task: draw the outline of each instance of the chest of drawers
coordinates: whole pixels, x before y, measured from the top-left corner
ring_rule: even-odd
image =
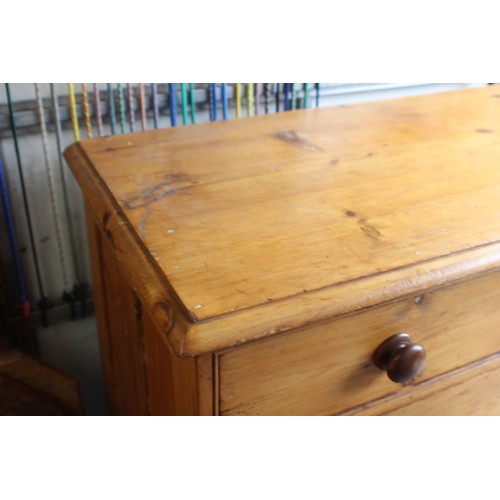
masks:
[[[111,410],[114,414],[165,415],[261,415],[500,414],[500,90],[492,87],[342,107],[303,110],[239,120],[173,128],[83,141],[70,147],[64,155],[84,194],[102,362]],[[373,363],[373,354],[386,339],[403,331],[411,335],[412,344],[425,349],[426,365],[417,367],[401,343],[394,346],[389,368],[381,370]],[[387,375],[395,364],[405,373],[404,384],[391,381]]]

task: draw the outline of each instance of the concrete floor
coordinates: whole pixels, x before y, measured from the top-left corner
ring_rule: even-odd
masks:
[[[100,416],[107,415],[106,400],[100,362],[97,330],[94,315],[72,321],[58,322],[46,328],[41,327],[37,328],[37,335],[41,358],[45,362],[74,377],[79,383],[86,415]]]

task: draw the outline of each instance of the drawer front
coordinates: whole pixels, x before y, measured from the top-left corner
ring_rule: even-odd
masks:
[[[391,382],[385,373],[377,369],[371,361],[372,354],[379,344],[394,333],[407,332],[427,350],[427,360],[425,369],[415,382],[419,383],[486,357],[500,350],[500,271],[475,279],[342,318],[327,324],[273,337],[223,353],[219,356],[219,413],[224,415],[327,415],[339,413],[372,400],[401,392],[402,386]]]
[[[478,416],[495,416],[500,415],[500,355],[498,354],[481,362],[457,371],[416,386],[407,388],[402,391],[395,397],[388,400],[377,401],[360,408],[355,409],[347,414],[353,415],[418,416],[453,416],[457,415]]]

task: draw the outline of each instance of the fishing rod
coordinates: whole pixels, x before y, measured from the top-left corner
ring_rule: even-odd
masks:
[[[6,289],[3,278],[3,270],[0,262],[0,315],[1,319],[0,334],[5,331],[6,323],[7,296]]]
[[[145,101],[145,94],[144,85],[143,83],[139,83],[139,96],[141,115],[141,119],[142,129],[143,131],[147,130],[147,119]]]
[[[284,86],[284,111],[289,111],[291,106],[290,105],[290,83],[285,83]]]
[[[126,131],[126,117],[125,100],[124,91],[123,87],[121,83],[117,83],[118,94],[119,98],[119,102],[120,124],[120,130],[123,135]]]
[[[73,129],[75,141],[79,141],[80,139],[79,126],[76,105],[74,90],[74,86],[73,83],[68,83],[69,102],[70,106],[70,112]]]
[[[107,83],[108,101],[110,124],[111,135],[115,135],[116,133],[116,115],[114,95],[112,85],[111,83]]]
[[[304,108],[309,108],[309,83],[304,83]]]
[[[169,90],[169,100],[170,116],[171,126],[175,127],[176,125],[177,127],[177,110],[176,91],[176,87],[175,83],[170,83],[168,84]]]
[[[13,218],[4,166],[2,155],[0,153],[0,189],[4,211],[5,218],[11,250],[19,292],[20,302],[20,308],[22,319],[24,332],[28,334],[29,330],[30,303],[28,297],[25,279],[25,275],[22,264],[14,228],[15,224]]]
[[[216,89],[216,85],[217,84],[213,83],[208,84],[209,107],[209,113],[210,121],[214,121],[217,120],[217,110]]]
[[[135,114],[133,98],[132,86],[131,83],[127,83],[127,94],[129,109],[129,118],[130,130],[131,132],[135,132]]]
[[[49,197],[54,225],[59,259],[61,267],[64,288],[62,295],[63,299],[71,304],[71,316],[74,317],[74,312],[73,305],[74,299],[70,292],[68,276],[69,276],[62,240],[61,226],[58,212],[56,204],[55,183],[50,163],[50,159],[44,109],[40,85],[39,83],[35,83],[35,90],[39,119],[41,132],[41,136],[44,154],[45,166],[49,190]],[[87,103],[87,114],[88,112],[88,101]],[[88,128],[86,133],[89,133]]]
[[[235,84],[236,104],[236,117],[239,118],[241,117],[241,83],[237,83]]]
[[[24,209],[27,225],[31,251],[35,269],[36,280],[40,298],[38,303],[41,313],[43,327],[48,327],[48,320],[47,311],[51,306],[51,302],[45,295],[40,271],[40,267],[37,254],[30,212],[24,179],[23,170],[18,141],[17,130],[9,84],[5,83],[8,107],[11,127],[19,176]]]
[[[183,124],[183,125],[187,125],[188,121],[188,113],[187,98],[186,83],[181,83],[181,96]]]
[[[85,303],[86,295],[86,288],[81,279],[81,274],[79,269],[76,248],[76,238],[73,225],[70,222],[71,211],[68,192],[68,184],[66,176],[66,170],[64,166],[65,161],[63,156],[62,133],[60,114],[58,99],[54,83],[51,83],[51,96],[52,102],[53,118],[55,125],[55,132],[57,149],[63,196],[63,200],[66,213],[66,227],[69,237],[72,264],[74,275],[77,281],[70,293],[62,298],[66,301],[70,303],[71,311],[71,319],[75,318],[74,309],[74,302],[79,300],[81,305],[81,317],[85,317],[86,307]],[[99,135],[102,135],[102,120],[100,127],[98,117],[98,127]],[[100,117],[100,107],[97,107],[96,115]],[[99,97],[98,90],[97,88],[96,99],[97,104]],[[94,89],[96,90],[96,83]]]
[[[158,109],[158,103],[157,88],[155,83],[152,83],[151,85],[152,99],[153,109],[153,113],[154,129],[158,129],[159,116]]]
[[[269,90],[270,84],[268,83],[264,83],[263,86],[264,104],[264,108],[265,114],[268,114],[269,112]]]
[[[228,115],[227,96],[227,84],[225,83],[221,83],[221,95],[222,107],[223,119],[226,120],[228,119]]]
[[[82,107],[87,138],[92,138],[92,128],[90,116],[90,112],[88,94],[87,87],[86,83],[81,83],[82,95]]]
[[[296,85],[295,83],[291,83],[291,108],[292,110],[296,110],[297,108],[297,98]]]
[[[252,117],[254,114],[254,101],[253,88],[253,84],[251,83],[247,83],[247,116]]]
[[[103,128],[102,117],[100,97],[100,93],[98,83],[93,83],[94,96],[95,108],[95,112],[97,125],[98,135],[100,138],[103,134]],[[51,84],[53,89],[53,84]]]
[[[189,86],[190,103],[191,119],[191,123],[194,124],[196,123],[196,109],[195,98],[194,87],[193,83],[190,83]]]

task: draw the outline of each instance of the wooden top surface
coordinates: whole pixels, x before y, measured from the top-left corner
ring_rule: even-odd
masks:
[[[492,246],[500,240],[500,87],[489,87],[363,104],[307,110],[95,139],[81,142],[77,153],[85,156],[96,180],[111,196],[177,296],[183,308],[194,323],[293,299],[296,307],[308,303],[302,322],[314,322],[314,311],[335,287],[386,274],[393,283],[408,278],[408,268],[420,263],[417,274],[425,273],[428,265],[439,274],[439,258],[448,258],[474,274],[477,257],[465,251],[474,248],[486,255],[490,266],[498,253]]]

